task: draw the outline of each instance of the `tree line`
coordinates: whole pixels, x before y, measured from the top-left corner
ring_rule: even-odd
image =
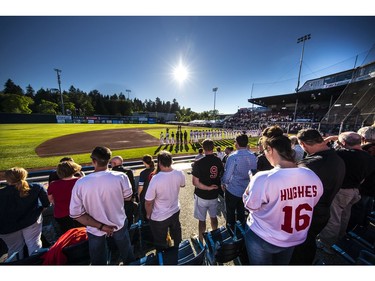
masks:
[[[137,112],[152,112],[175,113],[178,121],[188,122],[192,120],[206,120],[211,119],[219,112],[205,111],[201,113],[196,113],[189,108],[181,107],[175,98],[173,101],[163,101],[158,97],[153,101],[149,99],[142,101],[136,98],[132,99],[127,98],[122,92],[111,95],[103,95],[97,90],[93,90],[87,93],[71,85],[68,91],[62,91],[62,97],[65,113],[69,115],[78,116],[106,115],[129,116]],[[0,112],[7,113],[40,114],[62,114],[63,112],[60,93],[58,89],[46,89],[42,88],[37,91],[29,84],[24,91],[20,86],[15,84],[10,78],[4,83],[4,88],[0,93]]]

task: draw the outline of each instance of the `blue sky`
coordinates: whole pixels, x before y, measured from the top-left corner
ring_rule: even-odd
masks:
[[[58,88],[55,68],[61,69],[62,90],[68,90],[71,85],[86,92],[96,89],[103,94],[126,93],[126,89],[131,90],[130,97],[142,100],[159,98],[165,101],[177,100],[181,106],[200,112],[214,109],[213,87],[218,87],[215,107],[221,113],[235,113],[239,107],[250,107],[247,98],[289,93],[294,91],[297,81],[302,44],[297,44],[297,38],[311,33],[311,40],[306,41],[300,86],[307,80],[353,67],[358,54],[357,65],[363,63],[367,53],[375,42],[375,16],[311,16],[283,15],[278,16],[240,15],[198,15],[184,16],[173,13],[179,16],[167,15],[79,16],[23,16],[6,15],[0,16],[0,60],[1,64],[0,83],[4,84],[8,77],[24,89],[29,84],[36,90],[42,88]],[[173,70],[180,62],[188,69],[188,78],[180,84],[174,77]]]

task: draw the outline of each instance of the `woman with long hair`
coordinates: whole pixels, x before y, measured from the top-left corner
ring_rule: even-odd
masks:
[[[64,161],[59,163],[57,167],[57,174],[59,179],[51,182],[48,188],[48,198],[50,202],[54,207],[54,217],[60,228],[61,234],[72,228],[80,227],[83,225],[69,217],[69,208],[71,197],[72,190],[76,182],[80,178],[76,176],[81,170],[81,166],[73,161]]]
[[[7,185],[0,190],[0,237],[6,244],[8,248],[8,256],[18,252],[20,260],[24,257],[23,249],[26,244],[29,255],[42,247],[41,235],[42,231],[42,211],[50,205],[45,188],[40,183],[28,183],[26,180],[28,173],[24,168],[14,167],[5,171],[5,177]]]
[[[145,169],[141,171],[139,178],[138,188],[138,192],[140,207],[141,213],[140,211],[140,216],[143,221],[147,221],[146,215],[145,204],[145,196],[150,180],[150,174],[154,172],[155,170],[155,164],[153,159],[151,155],[147,154],[143,156],[142,161],[145,166]]]
[[[295,164],[294,155],[290,140],[277,125],[263,129],[261,143],[268,161],[274,168],[270,170],[257,172],[252,178],[243,196],[244,207],[249,210],[249,214],[246,225],[245,242],[250,264],[259,265],[288,264],[295,246],[304,242],[311,222],[314,207],[323,193],[322,183],[317,175],[308,168],[299,167]]]

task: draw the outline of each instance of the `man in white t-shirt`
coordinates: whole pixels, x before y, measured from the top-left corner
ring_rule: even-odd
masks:
[[[92,265],[105,265],[108,261],[108,253],[106,237],[111,236],[118,247],[120,262],[126,264],[134,260],[134,255],[131,246],[127,224],[127,219],[124,207],[124,200],[129,201],[132,197],[132,188],[129,179],[125,173],[114,171],[110,171],[107,167],[112,154],[109,148],[105,147],[96,147],[92,152],[90,156],[95,169],[94,173],[88,175],[79,179],[75,184],[73,188],[70,204],[70,217],[71,217],[87,227],[87,231],[89,243],[90,260]]]
[[[179,194],[180,188],[185,186],[185,174],[181,171],[175,170],[171,167],[172,163],[172,156],[170,152],[164,150],[159,153],[157,159],[160,171],[151,178],[145,197],[145,207],[147,214],[147,219],[149,219],[150,226],[154,241],[154,245],[157,250],[162,250],[167,248],[167,234],[169,229],[170,235],[174,242],[174,246],[178,247],[182,239],[181,224],[179,218],[180,211]]]

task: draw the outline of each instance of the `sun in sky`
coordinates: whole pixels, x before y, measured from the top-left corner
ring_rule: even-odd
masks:
[[[180,84],[181,84],[186,81],[189,77],[189,71],[188,69],[181,60],[178,65],[173,68],[173,76],[176,81]]]

